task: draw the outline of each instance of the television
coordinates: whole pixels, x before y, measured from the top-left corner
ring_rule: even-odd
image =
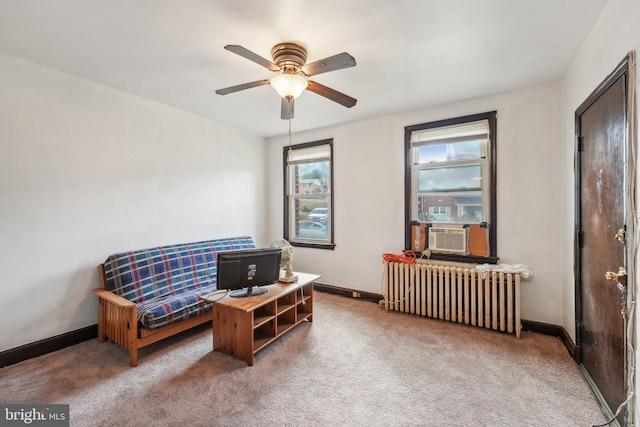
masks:
[[[245,297],[267,293],[267,289],[257,287],[275,283],[279,280],[282,248],[263,248],[261,249],[246,249],[221,252],[217,253],[217,289],[234,290],[230,295],[234,297]]]

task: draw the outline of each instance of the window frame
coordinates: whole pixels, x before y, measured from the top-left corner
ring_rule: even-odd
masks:
[[[487,119],[489,127],[489,146],[487,151],[489,175],[488,197],[489,196],[488,234],[489,256],[460,255],[456,254],[432,253],[430,259],[476,263],[487,263],[494,264],[498,262],[497,249],[497,129],[497,110],[488,112],[417,124],[405,127],[405,250],[412,250],[411,234],[412,220],[412,168],[413,170],[411,136],[413,132],[442,127],[452,126]]]
[[[283,220],[284,239],[290,242],[291,246],[333,250],[335,247],[334,232],[335,228],[334,209],[334,171],[333,148],[333,138],[286,146],[283,148],[283,213],[284,211]],[[329,172],[329,203],[327,224],[329,228],[328,233],[329,237],[328,241],[315,242],[312,240],[297,240],[291,237],[289,225],[290,223],[290,200],[294,197],[289,192],[290,185],[289,180],[289,171],[288,154],[290,150],[306,149],[315,147],[327,144],[329,148],[330,163]]]

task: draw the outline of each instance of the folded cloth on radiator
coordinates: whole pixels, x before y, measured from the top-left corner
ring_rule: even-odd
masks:
[[[494,272],[510,274],[520,274],[523,280],[531,280],[533,277],[533,271],[529,266],[520,264],[500,264],[494,265],[486,264],[476,265],[475,270],[482,273]]]

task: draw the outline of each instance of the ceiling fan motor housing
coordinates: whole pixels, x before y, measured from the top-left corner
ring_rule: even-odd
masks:
[[[306,49],[301,46],[294,43],[280,43],[282,44],[275,45],[272,50],[273,62],[284,70],[293,68],[297,72],[306,63],[307,55]]]

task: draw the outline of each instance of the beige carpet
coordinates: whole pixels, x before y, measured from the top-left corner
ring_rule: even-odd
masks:
[[[398,313],[387,313],[375,304],[317,292],[314,309],[314,322],[302,324],[258,354],[253,367],[224,354],[212,351],[212,337],[209,328],[199,328],[141,350],[139,367],[129,368],[128,353],[111,343],[102,344],[94,340],[0,369],[0,403],[70,403],[71,426],[454,426],[587,426],[604,422],[596,403],[566,350],[558,339],[525,331],[520,341],[511,335]]]

